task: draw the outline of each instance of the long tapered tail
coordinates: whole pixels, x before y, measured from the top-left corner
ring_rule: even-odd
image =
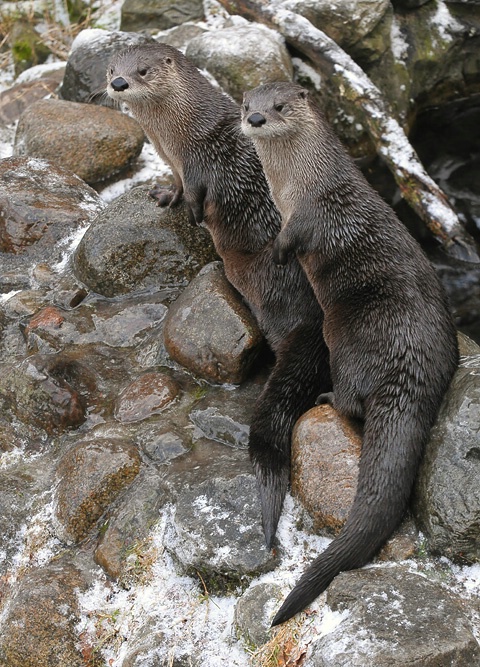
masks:
[[[389,413],[377,407],[366,416],[364,438],[359,468],[357,491],[347,520],[341,532],[309,567],[285,601],[273,620],[272,625],[277,625],[287,620],[303,609],[322,593],[340,572],[358,568],[370,561],[401,521],[407,506],[422,453],[435,417],[432,410],[423,415],[416,405],[401,412],[390,407]]]
[[[271,548],[275,535],[290,477],[290,444],[293,427],[298,418],[313,405],[318,394],[329,390],[331,386],[328,349],[318,329],[318,325],[315,321],[311,327],[303,326],[293,331],[277,353],[277,360],[263,392],[256,405],[250,429],[249,450],[255,473],[260,497],[263,524],[267,548]]]

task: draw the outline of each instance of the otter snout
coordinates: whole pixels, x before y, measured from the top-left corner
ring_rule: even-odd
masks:
[[[127,81],[122,77],[118,77],[113,80],[112,80],[110,84],[114,91],[118,92],[122,92],[128,89],[129,85]]]
[[[247,122],[254,127],[260,127],[266,123],[266,118],[261,114],[257,112],[253,113],[247,117]]]

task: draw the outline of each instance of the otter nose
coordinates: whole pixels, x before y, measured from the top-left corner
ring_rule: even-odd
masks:
[[[113,80],[112,80],[110,85],[115,90],[113,91],[121,92],[127,89],[129,86],[128,82],[122,77],[118,77]]]
[[[259,127],[266,123],[266,118],[261,114],[257,112],[255,112],[250,115],[247,120],[254,127]]]

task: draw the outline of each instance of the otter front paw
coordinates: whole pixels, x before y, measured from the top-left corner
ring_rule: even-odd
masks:
[[[158,206],[163,207],[174,207],[179,201],[183,192],[174,186],[169,187],[163,186],[157,186],[148,192],[149,196],[156,200]]]

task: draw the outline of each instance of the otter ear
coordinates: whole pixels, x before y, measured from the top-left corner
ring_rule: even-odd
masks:
[[[299,97],[303,99],[307,99],[309,92],[308,94],[308,90],[304,89],[302,89],[299,93]]]

